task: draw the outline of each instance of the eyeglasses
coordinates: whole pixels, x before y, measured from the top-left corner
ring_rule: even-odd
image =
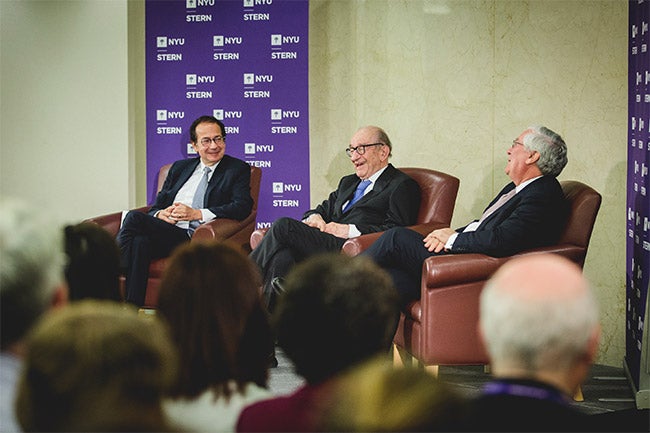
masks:
[[[516,139],[512,141],[511,149],[512,148],[513,148],[517,145],[525,146],[524,145],[523,143],[516,140]]]
[[[384,143],[374,143],[370,144],[360,145],[356,147],[349,146],[349,147],[345,149],[346,154],[350,157],[351,157],[354,151],[356,151],[358,155],[362,155],[366,153],[366,148],[369,147],[375,146],[384,145]]]
[[[215,144],[224,143],[225,141],[225,135],[221,136],[216,136],[212,138],[205,137],[200,140],[201,145],[205,146],[209,146],[213,141]]]

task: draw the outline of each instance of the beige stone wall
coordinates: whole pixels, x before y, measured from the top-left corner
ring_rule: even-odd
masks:
[[[576,179],[591,185],[604,196],[586,261],[585,274],[593,281],[602,309],[603,335],[598,362],[620,367],[624,353],[625,255],[625,199],[627,119],[627,33],[628,9],[626,1],[537,1],[333,0],[310,0],[310,112],[312,205],[321,200],[351,168],[343,151],[356,127],[374,123],[386,129],[394,143],[393,163],[397,166],[425,166],[450,173],[462,179],[453,222],[456,227],[479,215],[486,204],[508,180],[503,171],[506,147],[527,125],[541,123],[561,134],[569,146],[569,162],[560,179]]]

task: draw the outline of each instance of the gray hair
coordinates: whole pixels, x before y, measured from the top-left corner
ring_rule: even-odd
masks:
[[[487,350],[494,365],[515,367],[529,372],[533,372],[545,369],[557,371],[564,371],[580,356],[586,352],[594,329],[598,326],[599,316],[597,303],[591,290],[586,290],[579,295],[561,299],[551,296],[530,300],[519,298],[515,290],[507,291],[499,290],[499,283],[490,278],[483,291],[480,300],[480,321]]]
[[[1,343],[3,350],[13,343],[20,340],[31,326],[49,306],[55,291],[64,281],[63,273],[65,261],[63,246],[63,231],[61,226],[54,223],[39,210],[15,199],[3,199],[0,203],[0,284]]]
[[[525,135],[523,141],[525,148],[531,151],[537,151],[540,156],[537,165],[543,174],[557,177],[561,172],[567,163],[567,149],[566,144],[560,135],[549,129],[541,125],[534,125],[527,128],[532,132]]]
[[[386,132],[381,128],[377,128],[377,141],[385,144],[389,149],[389,157],[392,156],[392,144]]]

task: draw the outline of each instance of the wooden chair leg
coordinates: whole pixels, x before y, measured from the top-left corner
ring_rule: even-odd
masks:
[[[578,387],[573,396],[574,401],[580,402],[584,401],[584,398],[581,387]]]
[[[436,378],[438,378],[439,372],[439,365],[427,365],[429,366],[425,366],[425,370],[430,374]]]
[[[399,347],[395,344],[392,345],[393,353],[393,365],[396,367],[404,367],[406,363],[413,362],[415,359],[404,349]]]

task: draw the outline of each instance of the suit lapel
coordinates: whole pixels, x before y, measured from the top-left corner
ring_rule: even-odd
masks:
[[[192,174],[196,168],[199,163],[199,158],[197,158],[187,164],[184,168],[179,175],[178,179],[174,188],[174,195],[177,194],[181,187],[185,184]]]

